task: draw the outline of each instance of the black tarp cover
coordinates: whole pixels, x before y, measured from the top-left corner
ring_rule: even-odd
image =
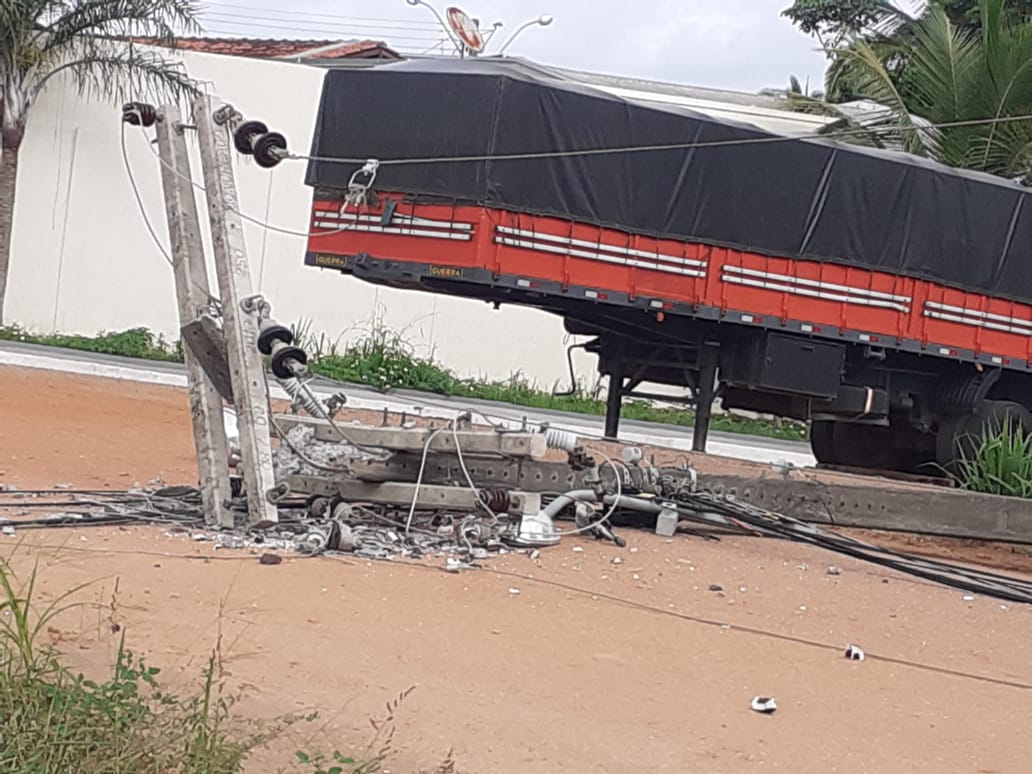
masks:
[[[962,288],[1032,302],[1032,210],[1027,189],[999,178],[945,167],[913,156],[840,144],[825,139],[797,138],[782,141],[526,160],[485,160],[381,166],[375,187],[603,225],[631,232],[663,236],[779,256],[829,261],[928,279]],[[442,60],[407,61],[363,70],[332,70],[326,73],[311,156],[337,158],[421,159],[750,140],[776,136],[748,125],[714,119],[685,108],[621,99],[515,60]],[[357,165],[310,160],[306,182],[316,188],[345,189]]]

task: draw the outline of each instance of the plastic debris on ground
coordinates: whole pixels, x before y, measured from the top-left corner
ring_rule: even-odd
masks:
[[[757,696],[752,699],[750,706],[753,711],[763,714],[773,714],[777,709],[776,700],[772,697]]]

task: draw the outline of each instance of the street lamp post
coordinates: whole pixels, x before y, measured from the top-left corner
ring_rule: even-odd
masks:
[[[446,34],[449,40],[461,56],[464,50],[464,46],[458,41],[454,37],[449,27],[434,7],[424,0],[406,0],[407,4],[412,7],[423,6],[427,8],[431,11]]]
[[[476,56],[481,49],[474,50],[458,39],[450,26],[430,3],[425,0],[406,0],[407,4],[412,7],[423,6],[429,9],[445,32],[447,37],[461,57],[469,50],[471,56]],[[551,15],[543,15],[535,19],[529,20],[518,27],[509,37],[497,52],[498,56],[504,55],[505,51],[522,32],[531,27],[536,26],[547,27],[553,23],[554,19]],[[496,21],[487,33],[481,35],[485,46],[491,41],[503,25],[502,21]],[[476,29],[479,33],[479,21],[474,21]],[[460,12],[456,11],[462,17],[466,16]]]

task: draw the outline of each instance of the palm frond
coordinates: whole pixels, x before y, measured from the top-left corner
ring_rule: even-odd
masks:
[[[80,41],[83,37],[118,38],[149,38],[165,44],[172,43],[178,35],[194,32],[200,29],[197,19],[199,9],[195,0],[88,0],[74,3],[71,9],[44,22],[36,35],[46,50],[55,50]]]
[[[119,101],[130,99],[152,99],[159,100],[171,97],[177,100],[198,92],[198,83],[189,76],[181,63],[164,57],[154,52],[121,42],[91,40],[86,42],[66,61],[49,71],[35,83],[33,100],[52,79],[63,74],[72,80],[80,95]]]
[[[890,111],[895,116],[903,150],[917,155],[930,156],[925,135],[914,120],[907,103],[898,89],[893,77],[879,57],[878,53],[865,41],[856,41],[852,46],[838,50],[837,55],[850,60],[857,66],[854,72],[858,85],[865,97]]]
[[[42,90],[58,76],[68,76],[82,94],[117,99],[128,97],[178,97],[198,90],[180,63],[134,45],[132,40],[143,39],[171,46],[178,34],[199,30],[197,0],[0,0],[0,119],[6,128],[23,127],[29,109]]]

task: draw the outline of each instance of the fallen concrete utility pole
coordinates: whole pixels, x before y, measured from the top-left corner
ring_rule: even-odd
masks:
[[[253,290],[233,170],[228,128],[236,114],[227,105],[213,112],[209,96],[202,95],[193,101],[193,116],[200,144],[203,173],[207,197],[216,270],[222,302],[223,323],[234,402],[238,417],[241,457],[249,520],[252,525],[260,527],[278,523],[278,511],[267,495],[276,488],[269,429],[268,392],[261,356],[257,348],[261,302]]]
[[[156,130],[177,297],[180,326],[185,328],[200,321],[207,314],[212,302],[188,153],[179,108],[170,105],[162,108]],[[223,417],[222,397],[189,345],[183,350],[203,508],[207,520],[223,527],[234,527],[234,517],[227,505],[231,497],[231,487],[227,468],[228,446]]]

